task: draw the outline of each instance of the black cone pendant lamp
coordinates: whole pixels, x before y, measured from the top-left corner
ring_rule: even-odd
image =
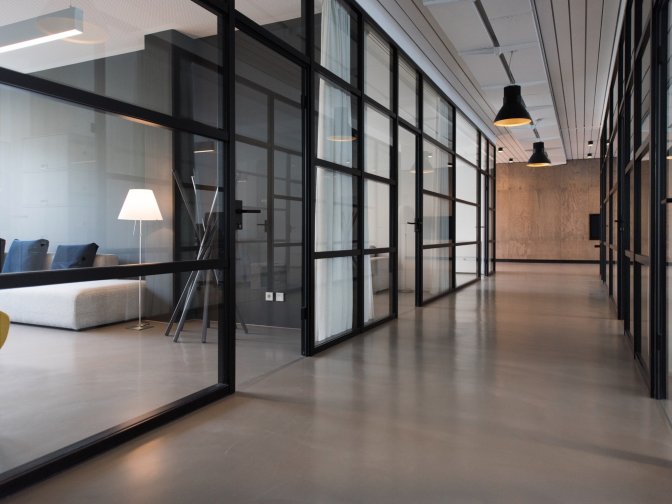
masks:
[[[533,145],[533,154],[529,159],[527,165],[529,167],[543,167],[552,165],[548,157],[544,148],[544,142],[535,142]]]
[[[525,107],[521,94],[521,87],[517,85],[509,85],[504,88],[504,93],[503,104],[494,121],[494,126],[511,127],[523,125],[527,125],[532,123],[531,117]]]

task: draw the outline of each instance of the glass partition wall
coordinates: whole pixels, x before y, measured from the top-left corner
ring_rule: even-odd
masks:
[[[312,354],[396,316],[400,302],[416,307],[494,271],[494,147],[353,0],[309,0],[236,2],[180,0],[170,10],[157,0],[112,6],[100,0],[54,1],[46,8],[0,0],[5,24],[57,19],[76,30],[58,41],[0,53],[0,244],[7,243],[0,255],[0,309],[11,316],[10,337],[0,353],[4,403],[16,405],[0,419],[1,431],[12,439],[0,457],[0,491],[11,491],[230,393],[260,371],[258,355],[272,353],[275,360]],[[268,338],[249,344],[263,327]]]
[[[98,0],[44,4],[0,1],[3,25],[72,26],[70,36],[43,44],[3,51],[0,57],[0,235],[7,245],[0,276],[0,308],[11,320],[8,338],[0,353],[3,404],[10,405],[0,417],[3,440],[0,461],[0,494],[29,480],[31,474],[55,472],[84,448],[113,445],[154,425],[233,392],[233,311],[229,309],[232,284],[232,202],[228,177],[230,160],[228,91],[221,79],[228,47],[222,43],[226,12],[185,0],[174,2],[168,10],[161,1],[123,3],[123,7]]]
[[[671,237],[668,227],[668,211],[670,201],[668,167],[672,158],[670,145],[671,103],[669,92],[672,73],[670,63],[670,6],[668,0],[631,1],[627,3],[611,82],[608,93],[608,102],[602,124],[601,145],[601,217],[600,274],[614,302],[614,310],[624,324],[624,330],[652,397],[667,398],[669,381],[669,296],[668,288]],[[672,419],[672,408],[666,403],[668,413]]]

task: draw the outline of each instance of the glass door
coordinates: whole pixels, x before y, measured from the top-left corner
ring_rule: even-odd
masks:
[[[236,31],[236,160],[235,195],[245,213],[236,236],[236,265],[237,381],[242,384],[292,361],[300,355],[302,338],[303,246],[303,73],[301,68],[241,31]]]
[[[416,248],[421,226],[416,206],[417,152],[418,135],[403,127],[399,127],[398,134],[398,181],[399,187],[398,198],[398,307],[411,307],[416,305],[417,279],[416,270]]]

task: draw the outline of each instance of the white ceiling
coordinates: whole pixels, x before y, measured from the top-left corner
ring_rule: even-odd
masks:
[[[622,0],[417,0],[414,7],[424,9],[450,44],[457,51],[485,105],[483,109],[492,119],[502,104],[503,87],[511,83],[500,54],[504,56],[516,84],[521,86],[524,99],[534,121],[534,125],[515,128],[496,128],[498,146],[503,147],[505,152],[498,154],[499,160],[511,158],[516,162],[525,161],[531,155],[533,142],[543,140],[552,164],[563,164],[568,159],[585,158],[589,151],[586,141],[593,139],[596,146],[614,44]]]

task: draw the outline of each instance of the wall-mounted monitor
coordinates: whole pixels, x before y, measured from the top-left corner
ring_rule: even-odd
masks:
[[[600,214],[589,214],[589,240],[600,240]]]

